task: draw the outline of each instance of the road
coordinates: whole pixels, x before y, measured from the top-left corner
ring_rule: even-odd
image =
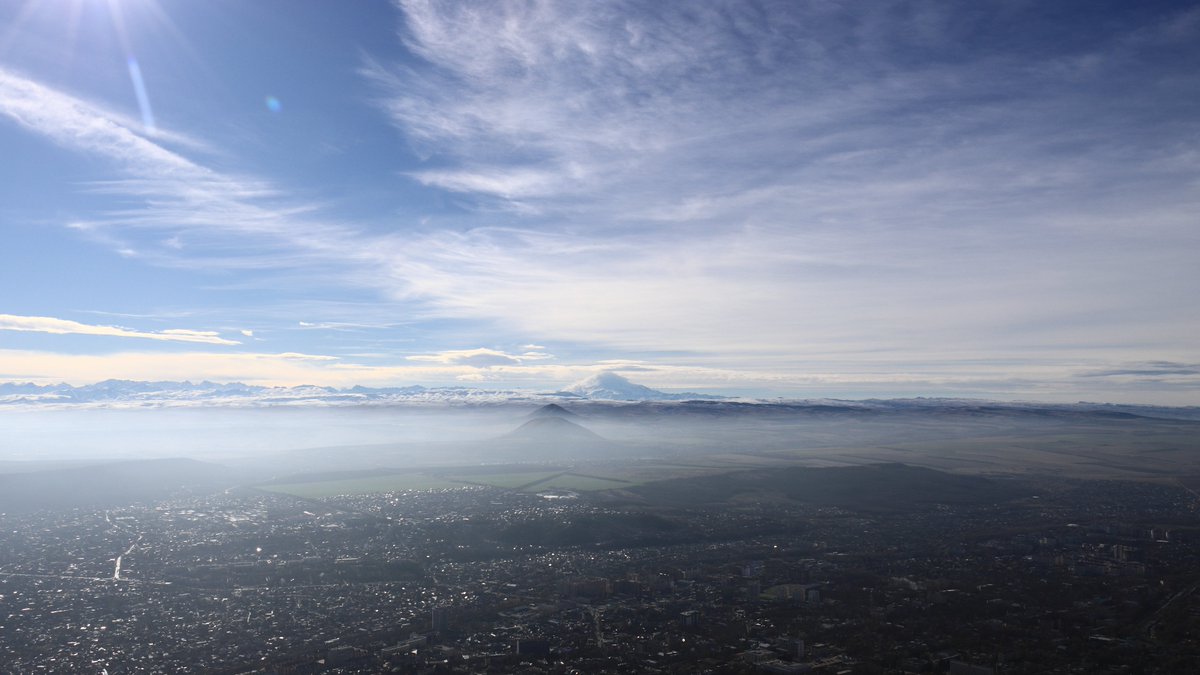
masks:
[[[135,548],[137,544],[142,539],[142,535],[139,535],[122,554],[118,555],[115,560],[114,571],[112,578],[115,580],[120,580],[120,576],[122,561],[123,557],[130,554]]]

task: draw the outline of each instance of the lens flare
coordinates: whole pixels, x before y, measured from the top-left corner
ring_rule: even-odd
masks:
[[[265,100],[266,106],[271,112],[276,113],[280,112],[282,109],[282,105],[280,101],[276,97],[272,96],[267,96]]]
[[[137,100],[145,130],[153,133],[156,129],[154,117],[147,92],[137,60],[131,56],[127,61],[130,76]]]

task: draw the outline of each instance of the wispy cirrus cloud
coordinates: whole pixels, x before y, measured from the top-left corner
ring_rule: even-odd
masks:
[[[0,314],[0,330],[57,334],[71,334],[144,339],[163,341],[199,343],[221,345],[237,345],[241,342],[220,337],[220,333],[213,331],[201,331],[186,329],[169,329],[161,331],[140,331],[114,326],[87,324],[59,318]]]
[[[1089,190],[1144,170],[1172,154],[1186,162],[1187,152],[1169,141],[1185,107],[1127,100],[1099,111],[1094,102],[1110,97],[1113,86],[1143,88],[1136,74],[1146,43],[1179,45],[1177,32],[1196,29],[1176,16],[1151,17],[1138,29],[1085,25],[1090,40],[1067,44],[1042,34],[1035,15],[989,3],[951,9],[903,2],[864,8],[819,4],[719,2],[696,6],[649,6],[635,2],[593,3],[582,9],[549,3],[400,0],[403,42],[423,63],[398,65],[370,62],[363,69],[388,95],[384,107],[401,130],[429,157],[429,167],[412,173],[421,183],[556,213],[601,210],[605,219],[704,222],[783,218],[812,229],[828,218],[854,218],[856,228],[876,228],[885,212],[894,223],[897,207],[923,206],[923,223],[936,226],[1018,194],[1043,206],[1065,189]]]
[[[1057,363],[1067,349],[1083,361],[1120,354],[1189,353],[1182,336],[1199,326],[1179,313],[1183,279],[1195,279],[1194,183],[1200,164],[1179,137],[1200,129],[1193,105],[1157,93],[1164,82],[1198,92],[1200,81],[1181,64],[1195,53],[1178,36],[1197,32],[1189,11],[1134,14],[1127,25],[1087,22],[1078,41],[1061,41],[1033,11],[988,3],[953,8],[903,2],[867,8],[815,4],[730,2],[684,7],[615,2],[568,9],[551,3],[398,1],[404,43],[419,62],[368,62],[362,70],[387,95],[382,107],[427,161],[410,176],[426,185],[478,198],[484,219],[501,220],[489,207],[511,206],[525,225],[435,234],[394,257],[418,269],[409,288],[445,316],[478,316],[536,334],[633,350],[671,349],[734,358],[758,368],[835,362],[853,366],[883,354],[898,368],[928,369],[945,357]],[[1145,57],[1149,45],[1181,55],[1169,63]]]
[[[956,64],[935,63],[884,77],[868,68],[834,68],[849,55],[828,54],[792,68],[765,68],[766,62],[796,60],[792,40],[771,38],[769,27],[796,24],[771,15],[743,23],[734,15],[705,9],[692,18],[621,11],[565,18],[551,5],[526,5],[406,3],[410,45],[434,67],[412,71],[412,77],[444,77],[467,83],[444,95],[418,87],[389,100],[404,131],[436,141],[442,163],[470,168],[480,148],[494,146],[497,172],[530,167],[561,176],[561,165],[593,162],[579,174],[612,178],[549,188],[546,199],[572,195],[589,213],[532,225],[366,235],[314,219],[312,205],[269,202],[280,194],[263,181],[215,173],[136,134],[82,101],[8,73],[0,107],[30,128],[76,150],[99,153],[123,164],[130,177],[92,186],[144,201],[78,226],[81,231],[167,230],[173,243],[158,250],[113,246],[150,261],[231,269],[304,269],[305,283],[333,280],[378,290],[419,317],[480,319],[513,333],[536,334],[615,348],[755,355],[791,352],[799,359],[890,347],[918,361],[940,351],[946,338],[1004,346],[1008,338],[988,332],[998,325],[1037,324],[1041,317],[1082,312],[1118,314],[1142,297],[1144,289],[1179,273],[1187,247],[1132,246],[1115,253],[1108,240],[1081,240],[1071,232],[1074,216],[1030,214],[1034,194],[997,194],[994,187],[1015,184],[973,169],[1008,155],[995,149],[1012,143],[1012,129],[965,138],[964,129],[1018,111],[969,105],[949,124],[916,106],[950,85],[967,87],[956,96],[970,101],[978,91],[951,76]],[[1141,222],[1182,227],[1177,199],[1149,205],[1138,199]],[[1017,156],[1005,171],[1031,184],[1042,163]],[[1094,217],[1089,226],[1121,230],[1121,212]],[[1071,340],[1060,323],[1043,323],[1049,342]],[[1022,137],[1042,142],[1057,130],[1034,125]],[[819,36],[836,17],[815,17],[808,32]],[[506,115],[487,112],[527,104],[545,107]],[[654,227],[622,226],[640,212]],[[818,52],[832,48],[828,37],[813,43]],[[1045,266],[1046,248],[1064,253]],[[1116,270],[1103,279],[1088,273],[1095,269]],[[526,158],[511,148],[541,148]],[[1154,312],[1143,325],[1169,320]],[[834,86],[839,74],[855,86]],[[537,27],[561,24],[562,34]],[[912,138],[928,142],[917,153]]]
[[[164,132],[151,135],[134,129],[140,127],[118,113],[0,67],[0,115],[68,150],[102,158],[116,166],[116,176],[82,185],[84,192],[125,198],[123,206],[101,210],[91,218],[73,220],[69,225],[126,255],[161,263],[182,263],[204,259],[209,265],[230,268],[292,267],[304,263],[317,263],[330,238],[341,232],[338,227],[303,219],[315,207],[295,201],[283,203],[279,189],[262,179],[213,170],[159,143]]]
[[[76,98],[64,95],[35,81],[0,68],[0,113],[31,131],[48,137],[58,144],[74,149],[103,155],[134,172],[157,171],[168,177],[199,179],[212,177],[211,173],[161,146],[131,131],[129,122],[117,114]]]

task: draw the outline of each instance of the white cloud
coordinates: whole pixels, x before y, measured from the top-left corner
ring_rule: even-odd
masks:
[[[219,333],[212,331],[199,331],[187,329],[170,329],[157,332],[138,331],[112,326],[86,324],[74,321],[48,317],[24,316],[0,314],[0,330],[47,333],[52,334],[74,334],[143,339],[224,345],[236,345],[241,343],[220,337]]]
[[[173,352],[169,353],[128,351],[102,355],[66,354],[27,350],[0,350],[0,381],[68,382],[79,385],[108,379],[217,381],[273,385],[307,384],[344,387],[359,384],[383,386],[417,383],[432,384],[459,381],[487,381],[509,386],[546,386],[547,382],[563,385],[597,373],[612,371],[634,373],[637,381],[664,388],[696,387],[761,386],[787,387],[796,379],[797,373],[762,373],[633,361],[612,361],[571,364],[545,363],[542,358],[521,362],[499,359],[495,363],[474,361],[474,355],[488,356],[488,350],[463,350],[419,358],[401,365],[366,365],[327,355],[294,353]],[[828,374],[806,374],[799,378],[804,386],[904,381],[927,382],[917,375]],[[954,378],[942,376],[938,380],[949,381]]]
[[[322,330],[345,331],[370,330],[381,330],[391,328],[396,324],[330,321],[316,322],[300,321],[297,325],[303,329]]]
[[[319,384],[334,383],[344,386],[353,383],[344,377],[337,377],[337,359],[329,356],[291,353],[163,352],[142,352],[134,351],[103,354],[66,354],[29,350],[0,350],[0,378],[8,381],[63,382],[79,385],[111,379],[123,379],[149,381],[176,380],[231,382],[271,385]]]

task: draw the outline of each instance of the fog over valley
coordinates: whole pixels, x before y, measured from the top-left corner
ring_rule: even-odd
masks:
[[[3,449],[0,470],[23,473],[144,460],[187,459],[222,467],[229,486],[344,479],[348,472],[426,475],[464,467],[518,467],[609,472],[656,480],[671,476],[655,462],[697,463],[711,473],[763,466],[825,467],[897,462],[966,474],[1021,475],[1046,471],[1070,476],[1151,479],[1200,474],[1200,409],[1092,404],[1044,404],[955,399],[769,401],[719,398],[680,400],[611,373],[604,378],[608,387],[584,392],[509,392],[473,389],[353,392],[307,388],[269,391],[273,404],[263,406],[261,392],[239,398],[179,398],[179,391],[195,393],[191,385],[172,383],[125,383],[79,404],[41,398],[11,401],[0,409]]]

